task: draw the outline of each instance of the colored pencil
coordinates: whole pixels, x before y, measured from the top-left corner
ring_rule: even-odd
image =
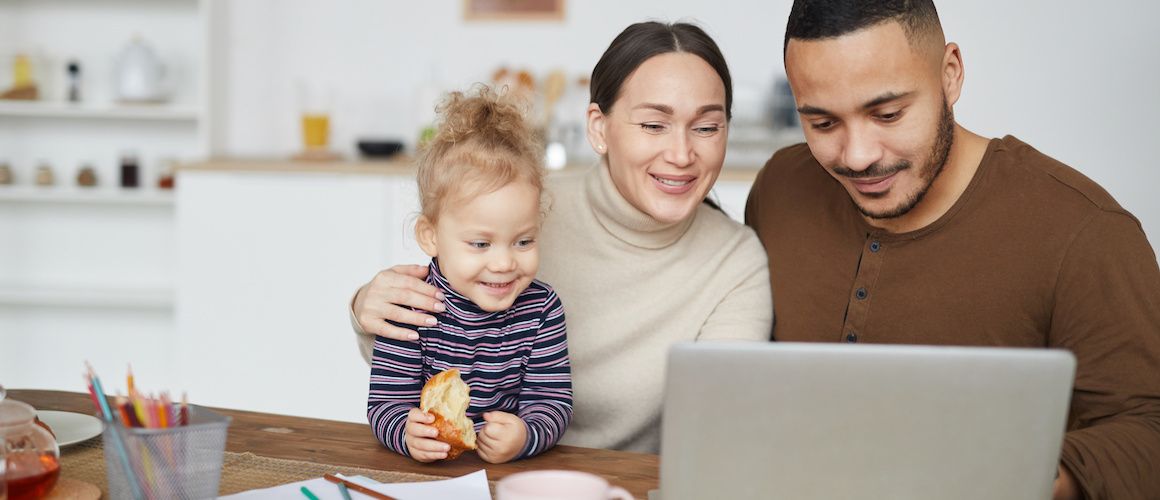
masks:
[[[104,418],[113,428],[111,434],[115,438],[111,440],[115,448],[116,453],[121,459],[122,464],[125,470],[127,481],[132,489],[134,498],[144,498],[137,476],[133,470],[119,430],[115,427],[113,414],[110,409],[104,392],[99,379],[93,371],[91,366],[86,362],[88,370],[88,375],[101,412]]]
[[[158,427],[163,428],[167,428],[168,424],[166,416],[166,405],[164,404],[164,400],[159,397],[155,399],[156,411]]]
[[[300,487],[300,492],[310,500],[319,500],[319,498],[309,489],[305,486]]]
[[[189,425],[189,411],[186,393],[183,391],[181,403],[179,411],[179,425],[184,426]]]
[[[344,485],[350,489],[371,497],[382,500],[398,500],[395,498],[384,494],[363,486],[359,484],[336,476],[332,474],[325,474],[324,477],[327,481],[338,484]]]

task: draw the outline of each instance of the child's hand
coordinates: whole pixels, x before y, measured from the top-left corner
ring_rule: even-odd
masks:
[[[477,453],[484,460],[491,463],[504,463],[512,460],[522,451],[526,443],[527,435],[526,425],[522,419],[515,415],[505,412],[493,411],[482,414],[487,423],[477,435]]]
[[[417,408],[412,408],[409,412],[405,427],[405,440],[411,457],[420,462],[431,462],[446,458],[451,446],[434,438],[438,435],[437,429],[431,425],[435,419],[433,415],[424,412]]]

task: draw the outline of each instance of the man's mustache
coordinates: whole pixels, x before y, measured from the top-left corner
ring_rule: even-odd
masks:
[[[902,160],[895,164],[888,166],[884,166],[879,163],[875,163],[863,170],[859,171],[843,166],[836,166],[831,169],[835,174],[852,179],[885,177],[907,169],[911,168],[912,164],[907,160]]]

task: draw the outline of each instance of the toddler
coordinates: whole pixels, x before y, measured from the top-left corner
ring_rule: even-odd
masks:
[[[376,337],[371,365],[368,417],[372,430],[385,447],[424,463],[445,458],[450,446],[435,439],[434,416],[419,410],[420,392],[427,379],[444,370],[456,367],[471,390],[467,417],[475,422],[477,452],[483,460],[496,464],[533,456],[557,444],[572,418],[572,394],[563,305],[551,287],[534,279],[540,259],[537,238],[543,216],[541,201],[543,178],[541,146],[518,105],[482,85],[473,94],[452,93],[438,109],[442,122],[417,159],[421,212],[414,231],[421,249],[432,257],[426,281],[445,294],[446,311],[437,315],[438,324],[426,327],[398,326],[417,330],[419,341],[412,342]]]

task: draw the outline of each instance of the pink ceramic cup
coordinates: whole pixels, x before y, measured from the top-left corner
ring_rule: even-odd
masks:
[[[593,474],[577,471],[544,470],[516,473],[504,478],[496,485],[497,500],[634,500],[633,496],[622,488],[612,486],[604,479]]]

